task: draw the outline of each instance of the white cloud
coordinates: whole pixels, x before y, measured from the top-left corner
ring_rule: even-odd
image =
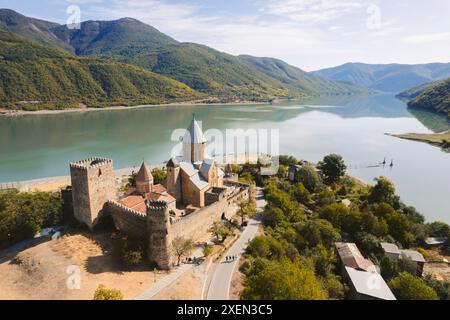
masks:
[[[410,36],[403,38],[403,42],[410,44],[424,44],[436,42],[446,41],[450,41],[450,32],[443,32],[441,33],[436,33],[418,34],[411,36]]]
[[[320,23],[318,22],[331,21],[340,18],[346,15],[361,11],[363,9],[367,8],[369,2],[365,0],[267,0],[261,9],[261,12],[273,15],[281,16],[297,22]]]
[[[352,61],[359,61],[375,63],[422,61],[426,59],[436,61],[441,60],[448,47],[440,39],[448,39],[448,34],[419,34],[407,37],[406,30],[413,32],[424,29],[411,20],[411,10],[417,8],[410,1],[400,0],[402,5],[382,0],[254,0],[254,6],[244,10],[232,3],[224,10],[214,10],[214,4],[209,2],[207,6],[200,2],[190,2],[179,0],[66,0],[66,3],[82,2],[81,6],[83,17],[106,20],[130,17],[138,19],[181,41],[200,43],[231,54],[246,54],[276,57],[307,70],[311,70]],[[411,44],[436,42],[433,47],[411,50]],[[368,28],[367,20],[377,23],[377,28]],[[377,7],[376,11],[368,10]],[[396,54],[392,55],[394,49]]]

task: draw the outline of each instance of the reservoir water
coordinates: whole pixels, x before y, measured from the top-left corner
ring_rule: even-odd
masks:
[[[450,154],[428,144],[398,139],[384,134],[409,132],[428,133],[431,129],[442,130],[450,127],[444,119],[428,114],[416,114],[417,118],[408,112],[404,103],[391,96],[374,96],[370,97],[341,97],[319,98],[302,101],[293,101],[272,105],[234,105],[157,107],[121,110],[22,116],[16,117],[0,117],[0,182],[27,180],[52,176],[67,175],[69,171],[69,162],[95,155],[113,158],[116,169],[138,165],[144,159],[150,164],[157,164],[167,160],[175,143],[170,139],[174,129],[187,127],[193,112],[202,123],[205,130],[213,128],[221,130],[233,128],[278,129],[280,138],[280,152],[315,162],[330,153],[342,154],[349,168],[350,173],[368,182],[381,175],[388,177],[396,184],[398,193],[406,203],[415,206],[430,221],[439,220],[450,222]],[[394,167],[372,167],[385,159],[389,162],[394,160]]]

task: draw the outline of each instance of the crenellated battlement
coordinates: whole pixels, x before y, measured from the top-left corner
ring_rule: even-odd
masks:
[[[148,211],[152,212],[155,211],[163,211],[167,209],[168,208],[168,204],[164,201],[150,201],[146,203],[147,205]]]
[[[102,157],[92,157],[76,162],[70,163],[70,167],[73,168],[80,169],[84,169],[86,170],[92,168],[99,168],[104,166],[108,164],[112,164],[113,161],[110,159]]]
[[[108,200],[107,203],[108,205],[116,208],[120,210],[125,213],[130,214],[130,215],[144,220],[146,219],[146,215],[141,212],[134,210],[116,201],[110,200]]]

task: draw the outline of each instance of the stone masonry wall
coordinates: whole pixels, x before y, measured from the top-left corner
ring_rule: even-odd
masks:
[[[146,215],[126,207],[117,202],[113,201],[108,201],[107,205],[106,203],[108,213],[112,216],[115,225],[117,229],[126,234],[138,239],[145,240],[147,239],[147,226]]]
[[[172,234],[173,238],[179,236],[191,239],[195,241],[206,234],[211,226],[215,221],[219,221],[224,213],[227,218],[231,218],[226,214],[229,214],[228,209],[232,204],[248,198],[249,194],[248,189],[244,189],[239,193],[230,198],[222,197],[221,200],[190,215],[184,217],[172,225]]]

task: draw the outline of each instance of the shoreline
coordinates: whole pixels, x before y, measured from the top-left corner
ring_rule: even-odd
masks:
[[[37,190],[40,191],[56,191],[71,184],[70,175],[64,175],[60,176],[52,176],[33,179],[28,180],[14,181],[0,182],[0,190],[8,188],[15,188],[22,192],[28,192]],[[215,159],[219,165],[223,165],[225,163],[236,163],[241,164],[247,162],[252,162],[256,163],[260,155],[254,154],[245,155],[244,153],[239,155],[228,155],[215,157]],[[133,166],[115,169],[114,169],[116,180],[121,180],[129,176],[134,171],[138,171],[140,167],[140,163]],[[148,164],[150,169],[157,168],[161,168],[165,167],[166,163],[162,163],[160,164]]]
[[[268,105],[272,103],[268,102],[244,101],[224,102],[225,103],[216,102],[187,101],[185,101],[187,102],[178,102],[162,104],[137,105],[135,106],[114,106],[99,108],[85,107],[87,108],[73,108],[58,110],[47,110],[49,109],[34,111],[16,110],[12,110],[0,108],[0,117],[14,117],[32,115],[48,115],[70,113],[81,113],[85,112],[106,111],[126,110],[139,109],[161,107],[171,107],[194,106],[199,106],[236,105]],[[281,100],[276,102],[286,101],[285,100]]]
[[[440,148],[444,150],[450,150],[450,130],[449,130],[438,133],[413,133],[397,134],[385,133],[385,135],[401,139],[418,142],[426,143],[432,146]]]

